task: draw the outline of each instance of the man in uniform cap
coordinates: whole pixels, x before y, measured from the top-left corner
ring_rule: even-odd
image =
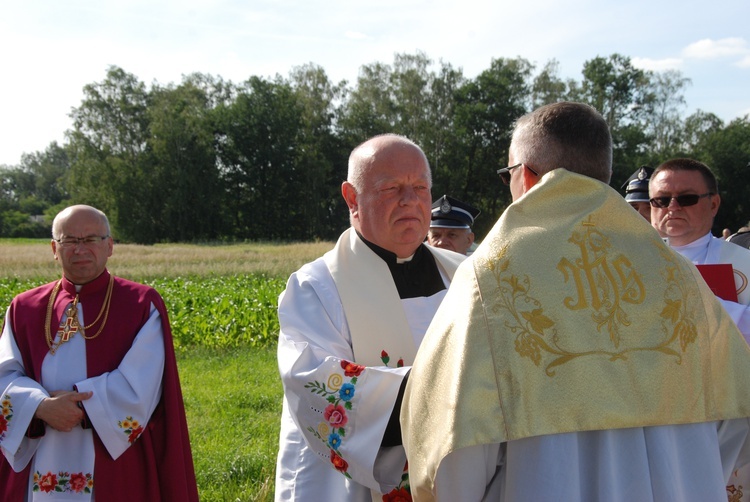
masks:
[[[432,204],[431,221],[428,237],[429,244],[433,246],[454,251],[466,255],[474,242],[475,236],[471,229],[476,217],[480,214],[479,210],[466,203],[448,196],[444,195]]]
[[[649,201],[649,181],[654,169],[646,166],[642,166],[631,175],[622,187],[625,189],[625,200],[648,221],[650,222],[651,208]]]

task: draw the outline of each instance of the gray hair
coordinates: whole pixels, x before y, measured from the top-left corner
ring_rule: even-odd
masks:
[[[510,148],[510,152],[515,162],[527,163],[541,174],[561,168],[596,179],[608,184],[612,174],[612,139],[606,120],[592,107],[583,103],[567,102],[559,102],[543,106],[523,116],[516,121]]]

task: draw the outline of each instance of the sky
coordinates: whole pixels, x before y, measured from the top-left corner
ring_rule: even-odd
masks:
[[[750,113],[750,0],[629,0],[397,0],[362,1],[358,0],[65,0],[0,0],[0,165],[19,165],[23,153],[43,152],[51,142],[65,143],[65,131],[71,128],[70,111],[81,104],[84,85],[104,81],[108,67],[116,65],[148,85],[180,84],[184,74],[205,73],[238,83],[252,77],[288,76],[293,67],[311,63],[321,66],[334,84],[345,79],[354,86],[360,67],[377,62],[391,64],[395,54],[423,52],[437,64],[442,61],[462,70],[469,79],[489,68],[493,59],[522,57],[540,68],[551,59],[558,60],[561,78],[580,80],[584,62],[617,53],[631,58],[633,66],[654,71],[676,69],[692,82],[685,92],[685,116],[699,109],[716,114],[726,122]]]

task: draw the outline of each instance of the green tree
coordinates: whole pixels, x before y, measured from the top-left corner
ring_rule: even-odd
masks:
[[[703,162],[709,166],[717,177],[722,202],[714,223],[713,231],[715,235],[721,235],[722,228],[729,228],[733,231],[746,224],[750,218],[750,115],[742,118],[735,119],[724,128],[711,130],[702,135],[700,141],[696,144],[691,156]]]
[[[686,87],[691,84],[691,80],[682,76],[681,72],[674,70],[654,73],[651,81],[653,101],[651,117],[645,122],[646,134],[650,134],[652,144],[651,151],[659,158],[666,158],[671,157],[680,150],[683,143],[684,128],[683,113],[686,103],[683,92]]]
[[[83,90],[84,98],[80,106],[72,110],[73,128],[70,133],[71,173],[69,188],[73,201],[92,205],[108,213],[118,238],[143,243],[152,243],[158,241],[158,191],[162,188],[156,185],[151,173],[152,160],[149,145],[149,112],[150,96],[144,84],[133,75],[115,66],[108,68],[106,77],[102,82],[86,85]]]
[[[457,93],[456,114],[457,159],[449,174],[441,170],[441,174],[448,174],[452,194],[462,200],[466,200],[483,211],[483,218],[477,221],[474,230],[478,237],[483,236],[511,199],[496,174],[496,170],[507,165],[509,147],[513,124],[517,118],[525,113],[530,91],[528,82],[533,68],[529,62],[521,58],[511,59],[494,59],[490,67],[460,88]]]
[[[296,238],[303,240],[322,238],[334,238],[347,226],[346,207],[340,196],[340,184],[346,178],[348,150],[336,134],[334,120],[338,113],[337,104],[341,102],[345,93],[346,81],[334,85],[320,66],[308,64],[293,68],[290,74],[290,83],[301,110],[301,119],[296,159],[296,177],[289,182],[297,196],[297,201],[289,210],[297,215],[298,228]]]
[[[645,131],[645,121],[651,116],[654,98],[652,92],[651,73],[632,66],[630,58],[619,54],[613,54],[607,58],[597,57],[584,63],[582,84],[573,90],[572,98],[590,104],[601,113],[609,125],[613,141],[613,173],[612,186],[619,186],[642,162],[642,154],[649,146],[650,139]]]
[[[160,188],[154,195],[161,201],[152,203],[158,214],[156,232],[160,240],[177,241],[213,240],[219,238],[223,230],[221,214],[222,193],[214,148],[214,134],[209,97],[203,88],[196,86],[189,78],[180,86],[155,87],[151,92],[151,102],[149,107],[150,143],[153,156],[153,165],[152,169],[153,185]]]
[[[398,120],[397,107],[392,87],[392,66],[378,62],[360,67],[359,73],[355,87],[347,93],[346,100],[341,109],[338,120],[341,127],[341,132],[344,143],[353,147],[365,140],[378,134],[396,132],[396,125]]]
[[[301,235],[296,209],[299,199],[292,187],[292,180],[297,179],[296,151],[300,135],[302,110],[290,85],[278,79],[274,82],[252,76],[238,91],[236,99],[231,105],[219,111],[217,126],[220,130],[220,139],[217,144],[222,175],[228,195],[227,208],[231,216],[232,234],[242,239],[270,239],[293,238]]]
[[[538,74],[534,77],[531,89],[531,108],[532,110],[544,105],[566,100],[568,96],[568,83],[559,78],[559,63],[555,58],[546,63]]]

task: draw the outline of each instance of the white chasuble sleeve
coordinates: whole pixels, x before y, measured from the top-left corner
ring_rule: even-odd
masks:
[[[80,392],[93,391],[92,397],[83,403],[90,422],[113,459],[117,459],[127,448],[135,442],[146,426],[161,397],[165,355],[162,322],[159,312],[152,303],[149,318],[136,336],[132,345],[116,370],[77,382],[76,387]]]
[[[294,274],[290,279],[279,303],[280,334],[278,355],[280,372],[290,414],[309,447],[317,454],[320,460],[347,478],[377,491],[384,492],[393,489],[400,479],[405,462],[394,462],[387,454],[389,466],[376,465],[382,439],[402,382],[409,367],[363,366],[354,363],[349,330],[335,286],[323,262],[319,260],[311,265],[321,274],[308,275],[304,269]]]
[[[49,395],[39,383],[26,376],[21,355],[16,343],[13,331],[10,325],[8,312],[6,312],[6,322],[0,340],[0,448],[13,469],[18,472],[24,469],[35,452],[39,442],[39,439],[31,439],[26,436],[26,432],[40,403]]]

